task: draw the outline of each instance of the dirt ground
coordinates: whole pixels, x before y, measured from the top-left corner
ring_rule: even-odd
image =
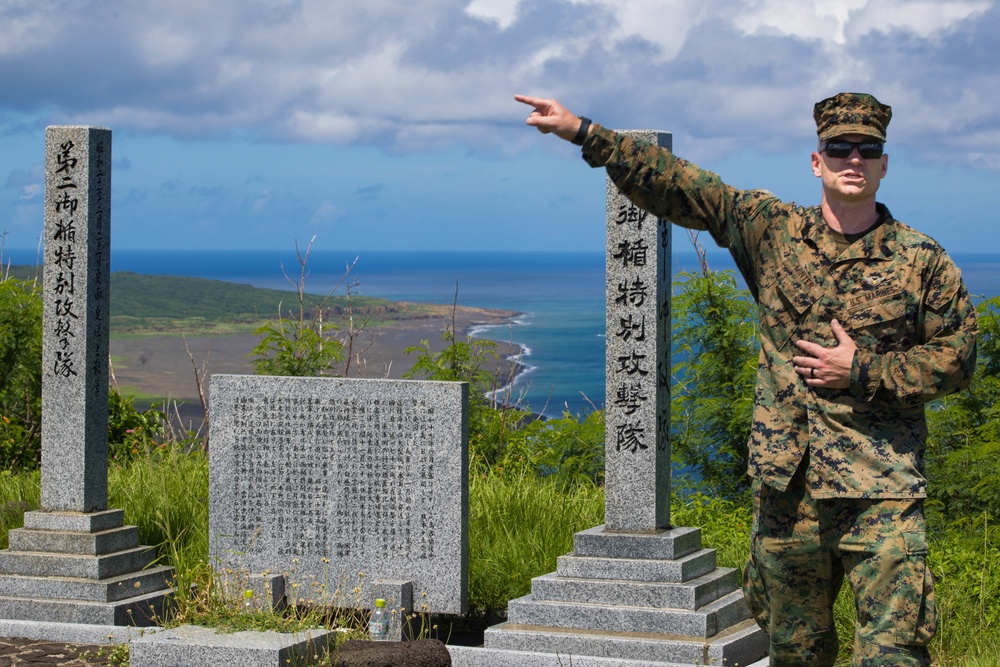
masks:
[[[113,664],[108,655],[110,648],[106,646],[73,644],[21,638],[0,638],[0,667],[16,667],[34,665],[45,665],[51,667],[109,667]]]

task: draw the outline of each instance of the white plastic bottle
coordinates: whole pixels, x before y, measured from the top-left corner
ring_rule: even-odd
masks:
[[[369,627],[370,638],[374,641],[388,641],[389,637],[389,616],[385,608],[386,601],[380,598],[375,600],[375,608],[371,616]]]

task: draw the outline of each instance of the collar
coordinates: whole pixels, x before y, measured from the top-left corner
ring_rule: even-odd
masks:
[[[801,231],[802,237],[829,258],[831,262],[862,258],[887,260],[892,258],[897,230],[891,213],[884,204],[876,203],[876,209],[881,224],[873,231],[849,246],[842,256],[838,256],[835,242],[828,224],[823,220],[821,206],[812,207],[809,215],[807,215]]]
[[[849,246],[842,257],[838,258],[839,261],[863,258],[883,260],[889,260],[893,257],[896,244],[897,227],[891,214],[887,207],[881,203],[877,203],[876,208],[879,218],[879,224],[877,228]]]

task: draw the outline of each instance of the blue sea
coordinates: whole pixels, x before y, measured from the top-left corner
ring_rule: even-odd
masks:
[[[604,401],[604,253],[518,252],[459,252],[313,251],[308,260],[307,292],[325,295],[339,283],[348,264],[355,263],[350,275],[360,283],[357,293],[397,300],[449,304],[457,297],[459,305],[512,310],[522,314],[508,326],[482,327],[473,332],[475,336],[519,343],[528,351],[522,361],[528,368],[515,385],[515,396],[523,395],[522,405],[549,416],[558,416],[566,410],[573,414],[587,414]],[[293,289],[283,274],[283,268],[294,281],[299,275],[299,263],[293,251],[217,251],[113,250],[111,270],[160,275],[179,275],[215,279],[274,289]],[[1000,253],[954,254],[971,293],[980,297],[1000,296]],[[674,251],[674,271],[697,271],[698,263],[693,251]],[[35,264],[36,251],[5,250],[3,260],[18,264]],[[735,269],[729,255],[712,248],[708,259],[713,269]]]

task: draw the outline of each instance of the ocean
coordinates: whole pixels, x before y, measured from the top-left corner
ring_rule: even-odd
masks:
[[[397,300],[449,304],[457,297],[459,305],[512,310],[523,313],[508,326],[477,328],[471,335],[502,341],[512,341],[524,346],[527,371],[519,376],[513,392],[528,409],[551,416],[560,416],[564,411],[583,416],[604,403],[604,253],[521,252],[443,252],[313,251],[309,257],[305,291],[325,295],[339,283],[348,264],[355,263],[350,275],[358,281],[357,293]],[[300,268],[293,248],[287,251],[175,250],[113,250],[112,270],[158,275],[178,275],[215,279],[273,289],[295,289],[283,275],[282,268],[296,281]],[[954,254],[970,291],[978,299],[1000,295],[1000,253]],[[674,272],[698,270],[695,253],[686,249],[673,252]],[[18,264],[35,264],[35,250],[4,250],[3,261]],[[713,248],[709,253],[709,263],[713,269],[736,269],[728,254]]]

